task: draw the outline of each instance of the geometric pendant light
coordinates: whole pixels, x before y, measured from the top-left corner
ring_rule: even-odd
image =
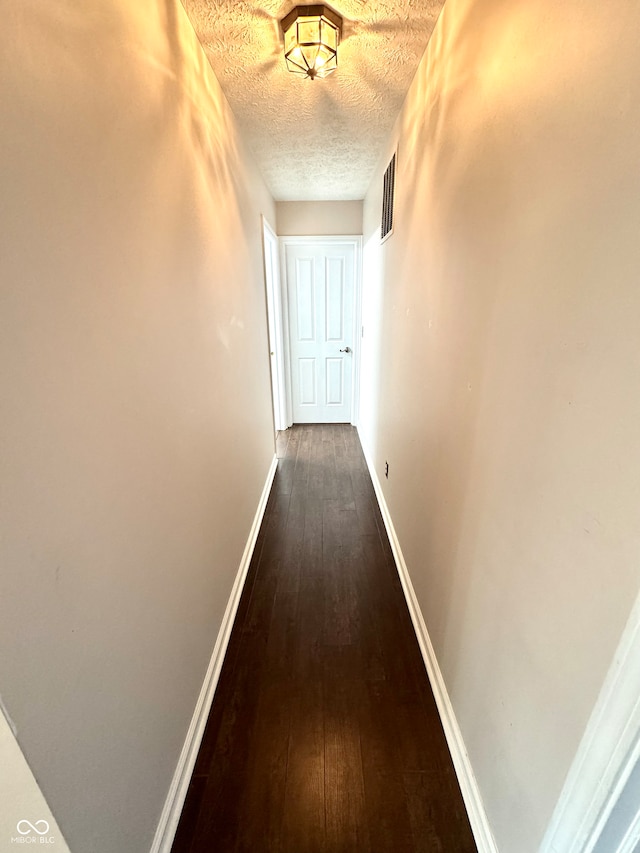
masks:
[[[322,5],[296,6],[282,21],[285,45],[285,58],[288,70],[311,79],[326,77],[337,68],[337,50],[341,34],[342,18],[326,6]]]

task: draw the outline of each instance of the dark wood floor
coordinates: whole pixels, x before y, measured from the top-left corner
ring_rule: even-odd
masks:
[[[221,676],[172,853],[437,853],[469,853],[476,848],[356,432],[348,425],[295,426],[279,437],[279,466],[242,597]]]

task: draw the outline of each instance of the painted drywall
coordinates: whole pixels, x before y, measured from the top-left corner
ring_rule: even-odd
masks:
[[[605,9],[596,1],[448,0],[364,205],[363,344],[360,432],[378,473],[499,848],[503,853],[534,853],[540,844],[640,584],[640,445],[638,441],[640,354],[638,341],[640,245],[640,54],[637,48],[640,7],[630,0],[616,0]],[[398,144],[395,232],[384,245],[379,244],[382,173]]]
[[[276,203],[276,230],[279,236],[330,236],[361,235],[363,223],[363,201],[316,201],[312,202],[302,201],[282,201]]]
[[[274,453],[261,239],[261,212],[274,222],[275,207],[241,142],[232,117],[179,2],[96,0],[47,4],[25,0],[6,9],[0,34],[1,147],[0,272],[0,519],[0,692],[17,729],[17,739],[72,851],[148,853]]]

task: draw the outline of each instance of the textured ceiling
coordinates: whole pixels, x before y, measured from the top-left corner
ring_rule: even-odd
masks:
[[[182,0],[186,10],[269,188],[277,200],[343,200],[363,197],[445,0],[337,0],[329,5],[345,19],[336,72],[326,79],[313,81],[288,73],[284,62],[280,21],[297,3],[293,0]]]

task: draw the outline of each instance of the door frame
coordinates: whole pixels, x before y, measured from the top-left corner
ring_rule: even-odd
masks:
[[[262,215],[263,260],[265,283],[265,297],[268,327],[269,361],[274,429],[276,433],[287,428],[291,424],[288,420],[285,371],[285,355],[283,329],[282,295],[280,261],[281,256],[278,237],[266,218]],[[268,268],[267,257],[267,242],[271,243],[275,262],[275,270]],[[273,330],[273,341],[271,337],[271,330]]]
[[[640,756],[640,593],[635,601],[579,746],[540,848],[540,853],[591,853],[606,825]],[[627,842],[637,843],[640,826],[640,804],[635,817],[630,824]],[[628,849],[623,843],[616,852]]]
[[[285,391],[284,398],[286,402],[286,424],[290,427],[293,423],[292,381],[287,272],[286,267],[286,249],[287,245],[298,246],[308,244],[316,246],[327,245],[333,246],[342,245],[349,245],[354,247],[354,280],[352,345],[353,353],[353,365],[351,407],[351,425],[357,426],[359,412],[360,392],[360,363],[362,328],[362,235],[335,235],[329,236],[315,235],[309,236],[297,235],[280,237],[280,261],[282,317]]]

